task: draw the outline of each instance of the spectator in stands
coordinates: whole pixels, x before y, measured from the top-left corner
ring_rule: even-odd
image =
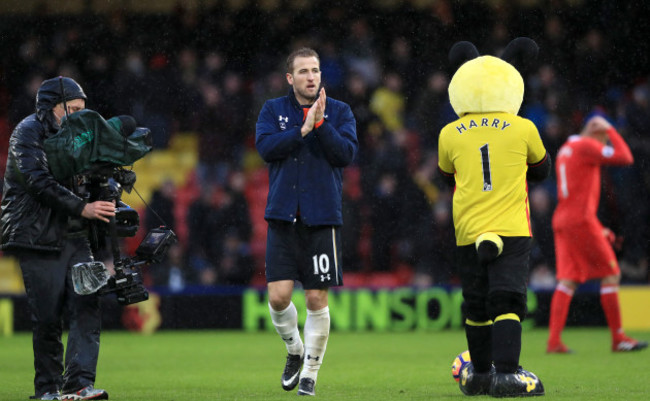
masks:
[[[555,207],[553,197],[553,195],[546,184],[531,186],[529,190],[530,214],[531,224],[533,232],[533,244],[531,252],[531,270],[540,265],[544,265],[551,269],[555,266],[555,258],[553,238],[553,233],[551,225],[552,214]]]
[[[191,268],[195,270],[198,277],[205,271],[214,271],[215,267],[211,262],[210,255],[210,239],[212,235],[210,231],[210,216],[215,208],[214,203],[214,199],[217,189],[215,185],[206,185],[201,188],[200,196],[189,206],[187,218],[189,235],[188,251],[188,261]],[[208,272],[207,276],[211,276]]]
[[[448,75],[441,71],[433,71],[427,78],[426,85],[418,94],[414,107],[413,118],[416,129],[420,137],[421,143],[428,149],[437,149],[437,133],[449,122],[453,121],[455,115],[448,99],[447,88],[449,81]]]
[[[166,178],[159,188],[155,189],[145,213],[145,227],[147,232],[154,228],[159,227],[163,225],[173,230],[176,228],[175,209],[175,198],[177,189],[174,183],[170,178]]]
[[[377,88],[372,94],[370,100],[370,109],[377,115],[388,130],[393,131],[398,131],[405,128],[405,118],[406,98],[403,92],[403,81],[401,76],[393,71],[388,71],[383,78],[383,85]]]
[[[224,285],[246,285],[250,282],[254,269],[254,263],[250,251],[250,247],[247,242],[242,240],[237,229],[231,228],[225,232],[222,243],[221,255],[218,266],[216,283]]]
[[[435,284],[446,284],[450,282],[453,270],[453,253],[448,251],[455,246],[451,208],[446,198],[447,190],[438,182],[437,157],[436,153],[427,153],[413,175],[409,177],[408,186],[404,192],[405,211],[404,216],[401,220],[405,233],[412,245],[412,257],[410,261],[415,273],[414,284],[424,286]],[[437,244],[433,248],[430,244]]]
[[[349,34],[343,44],[343,55],[346,66],[349,72],[361,75],[368,85],[373,86],[377,85],[380,81],[381,69],[381,62],[378,56],[380,53],[374,31],[365,17],[360,17],[353,20],[349,26]]]
[[[230,167],[229,171],[240,166],[244,145],[247,135],[252,134],[252,128],[254,125],[253,114],[251,109],[252,103],[252,99],[245,87],[241,73],[237,71],[227,71],[223,79],[222,90],[223,106],[227,123],[227,129],[219,133],[221,140],[220,145],[221,149],[221,160],[227,162]]]
[[[370,90],[368,85],[361,75],[354,73],[349,74],[345,84],[345,89],[342,97],[350,106],[357,120],[358,131],[361,132],[365,131],[368,123],[376,117],[370,109]]]
[[[364,268],[359,249],[362,238],[362,232],[364,221],[362,214],[362,194],[360,185],[359,168],[349,168],[344,172],[342,192],[343,193],[342,208],[342,214],[344,223],[341,229],[341,235],[342,241],[345,245],[343,252],[343,264],[348,272],[361,271]]]
[[[253,98],[253,110],[261,109],[265,101],[269,99],[280,97],[286,94],[285,81],[284,75],[280,70],[270,72],[257,81],[254,89]]]
[[[216,84],[204,84],[201,90],[202,100],[198,116],[198,156],[197,175],[200,185],[225,185],[231,166],[229,162],[232,156],[226,153],[233,150],[224,144],[231,128],[230,122],[224,102],[222,90]]]
[[[197,53],[195,49],[190,47],[183,47],[179,53],[176,62],[176,72],[180,79],[179,84],[177,104],[175,108],[175,118],[179,131],[190,132],[196,131],[198,127],[199,113],[200,108],[196,107],[202,102],[200,90],[201,85],[199,81],[199,61]]]
[[[119,114],[115,104],[116,94],[116,89],[110,68],[111,68],[109,56],[101,52],[94,52],[90,57],[87,63],[86,68],[85,78],[89,92],[97,94],[97,98],[93,100],[93,109],[102,115],[111,116]]]
[[[399,227],[400,220],[403,209],[402,198],[398,190],[399,182],[396,174],[391,171],[386,171],[381,173],[376,183],[372,197],[371,222],[372,230],[372,256],[373,270],[378,271],[392,271],[393,254],[395,250],[393,246],[400,237],[401,239]]]
[[[320,53],[321,59],[321,68],[323,81],[331,95],[337,97],[339,96],[344,85],[345,75],[345,69],[344,64],[337,47],[333,41],[329,40],[324,42]]]
[[[246,244],[250,239],[252,228],[246,200],[243,194],[243,176],[240,172],[232,178],[231,183],[232,187],[212,186],[207,187],[190,207],[188,217],[188,221],[190,232],[189,257],[190,265],[195,269],[202,284],[212,285],[219,281],[219,272],[224,250],[224,245],[226,234],[235,235],[241,243]]]
[[[20,90],[12,99],[10,108],[8,112],[9,122],[13,126],[17,125],[25,116],[33,112],[37,92],[41,84],[45,79],[43,75],[39,73],[32,73],[26,80]]]
[[[649,199],[650,195],[650,130],[650,91],[649,82],[645,81],[634,86],[631,90],[630,99],[622,106],[624,115],[623,121],[627,123],[625,130],[626,137],[635,160],[634,168],[620,169],[616,172],[617,196],[621,199],[622,207],[628,212],[623,215],[624,233],[623,258],[627,264],[631,264],[633,270],[646,270],[646,277],[640,281],[648,283],[648,261],[650,257],[648,244],[650,244],[650,224],[639,224],[639,222],[650,222],[650,205],[646,202],[641,200]]]
[[[220,85],[224,74],[225,62],[223,54],[217,50],[214,49],[207,52],[204,57],[201,65],[199,68],[199,79],[202,85],[210,84],[215,85]]]
[[[399,35],[393,38],[390,44],[390,53],[386,56],[387,62],[383,69],[389,71],[393,71],[403,79],[402,92],[404,93],[406,106],[411,107],[417,97],[424,76],[422,72],[423,65],[418,58],[413,57],[412,42],[407,37]]]
[[[438,244],[431,252],[432,268],[429,270],[432,275],[432,283],[445,284],[452,284],[456,282],[457,276],[457,271],[455,261],[455,253],[446,251],[452,248],[455,243],[455,239],[453,233],[453,221],[451,199],[451,195],[448,191],[445,196],[441,196],[434,206],[434,231],[430,243]]]
[[[559,72],[561,76],[569,77],[571,73],[569,69],[572,53],[570,47],[572,42],[565,28],[565,23],[559,13],[558,15],[550,15],[546,20],[544,26],[544,35],[541,35],[539,42],[540,48],[545,50],[540,53],[540,58],[543,64],[549,64],[553,66],[555,70]]]
[[[115,76],[116,95],[115,100],[115,107],[122,112],[133,115],[138,122],[142,123],[142,118],[144,114],[146,100],[145,95],[145,77],[147,73],[147,67],[144,61],[144,57],[141,50],[137,48],[133,48],[126,53],[117,68]]]
[[[585,112],[597,105],[603,104],[607,86],[610,82],[610,76],[614,70],[610,63],[611,58],[609,50],[608,40],[598,28],[591,28],[586,33],[578,42],[575,54],[576,79],[574,83],[575,94],[579,110]],[[599,77],[596,79],[584,79],[587,77]]]
[[[136,118],[138,122],[144,126],[148,127],[151,131],[154,149],[166,149],[172,134],[173,125],[172,120],[179,97],[179,81],[171,68],[169,56],[161,52],[153,55],[149,60],[148,70],[144,77],[143,88],[143,106],[142,115]]]
[[[196,280],[196,272],[189,267],[185,256],[181,244],[177,243],[170,246],[164,260],[160,263],[151,265],[146,271],[151,278],[151,281],[154,286],[161,286],[168,287],[170,291],[175,293],[183,291],[187,285],[194,284]]]
[[[251,240],[252,230],[252,224],[247,200],[244,193],[247,183],[246,176],[242,170],[234,170],[230,175],[228,179],[228,183],[226,188],[230,199],[230,203],[228,211],[226,212],[231,220],[230,227],[234,227],[237,237],[242,241],[246,243]]]

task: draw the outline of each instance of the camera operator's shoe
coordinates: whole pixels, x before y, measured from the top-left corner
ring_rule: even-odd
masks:
[[[40,395],[34,395],[29,397],[29,399],[42,400],[60,400],[60,393],[58,392],[47,392]]]
[[[288,353],[284,371],[282,375],[282,388],[287,391],[293,390],[299,382],[299,378],[300,370],[303,364],[303,356],[289,354]]]
[[[485,395],[489,394],[490,387],[492,376],[496,373],[493,365],[488,373],[476,373],[472,362],[470,361],[463,367],[460,373],[459,387],[463,394],[470,396],[479,395]]]
[[[108,394],[105,390],[99,389],[95,389],[93,385],[89,385],[77,391],[68,393],[62,394],[60,399],[63,400],[108,400],[109,398]]]
[[[535,396],[540,396],[545,394],[543,385],[537,376],[531,372],[525,370],[520,366],[515,373],[495,373],[492,377],[489,393],[492,397],[512,397]]]
[[[297,395],[302,396],[315,396],[315,392],[314,388],[315,386],[315,382],[314,380],[310,378],[305,377],[301,379],[300,380],[299,388],[297,394]]]
[[[642,341],[638,341],[624,335],[622,339],[612,344],[612,351],[617,352],[623,352],[636,351],[644,349],[648,347],[648,342]]]

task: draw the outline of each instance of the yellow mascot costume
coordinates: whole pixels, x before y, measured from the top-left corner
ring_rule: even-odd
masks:
[[[456,262],[463,289],[466,338],[471,360],[461,368],[459,385],[465,395],[488,394],[495,397],[511,397],[544,395],[544,388],[539,378],[519,365],[521,346],[521,322],[526,314],[528,263],[532,239],[527,191],[527,182],[544,180],[550,172],[551,162],[534,123],[517,115],[523,101],[524,81],[519,71],[536,58],[538,46],[529,38],[517,38],[508,45],[500,58],[487,55],[481,57],[471,42],[459,42],[452,47],[449,57],[454,66],[460,65],[449,84],[449,100],[459,118],[442,129],[439,138],[439,171],[449,184],[455,187],[453,198],[453,215],[457,245]]]

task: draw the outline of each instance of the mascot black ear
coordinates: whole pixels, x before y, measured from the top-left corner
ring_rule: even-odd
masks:
[[[454,72],[464,63],[475,58],[479,57],[480,55],[476,47],[471,42],[465,41],[461,41],[454,44],[450,50],[449,55],[450,66]]]
[[[519,37],[512,40],[507,46],[502,54],[501,59],[513,65],[522,75],[527,69],[531,67],[536,60],[538,54],[539,48],[535,41],[526,37]]]

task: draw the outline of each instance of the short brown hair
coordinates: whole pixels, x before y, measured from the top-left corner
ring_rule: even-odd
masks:
[[[320,63],[320,59],[318,53],[314,50],[310,48],[304,47],[292,52],[288,57],[286,63],[287,72],[292,74],[293,70],[293,65],[295,58],[300,57],[315,57]]]

